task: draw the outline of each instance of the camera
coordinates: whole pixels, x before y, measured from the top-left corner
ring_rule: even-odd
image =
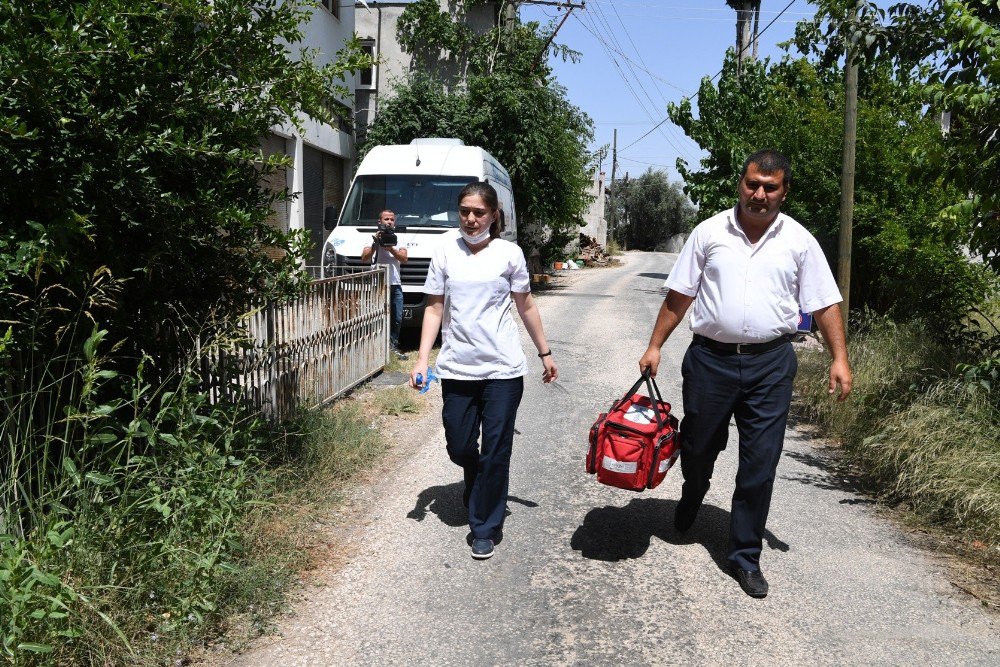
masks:
[[[375,235],[375,240],[376,244],[382,247],[391,247],[397,245],[398,239],[394,227],[392,226],[379,223],[377,228],[378,230]]]

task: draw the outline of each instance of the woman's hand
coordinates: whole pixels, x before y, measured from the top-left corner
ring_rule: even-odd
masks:
[[[554,381],[558,378],[558,369],[551,355],[542,357],[542,361],[544,369],[542,377],[543,383],[550,383]]]
[[[427,384],[428,380],[427,375],[428,364],[426,361],[422,361],[418,359],[410,374],[409,386],[417,391],[422,388],[424,384],[417,384],[416,377],[418,374],[422,376],[422,382]]]

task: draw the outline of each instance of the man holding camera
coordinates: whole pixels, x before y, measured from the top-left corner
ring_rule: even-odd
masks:
[[[399,351],[398,347],[403,315],[403,293],[401,285],[400,265],[407,262],[408,254],[406,248],[396,248],[397,238],[394,229],[396,220],[394,212],[390,210],[383,210],[379,216],[378,230],[373,236],[373,244],[362,251],[361,260],[364,264],[370,261],[374,255],[376,264],[388,266],[391,295],[391,315],[390,346],[399,358],[405,360],[407,356]]]

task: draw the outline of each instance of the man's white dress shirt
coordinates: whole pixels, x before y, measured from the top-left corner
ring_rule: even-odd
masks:
[[[812,234],[792,218],[780,213],[756,244],[751,244],[737,221],[735,208],[720,213],[700,223],[691,233],[669,275],[665,286],[695,299],[689,323],[693,332],[714,340],[727,343],[751,343],[766,342],[797,330],[800,310],[810,313],[841,301],[840,292],[825,256]]]

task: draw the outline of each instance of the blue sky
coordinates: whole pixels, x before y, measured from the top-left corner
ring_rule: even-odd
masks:
[[[666,114],[666,105],[696,93],[702,77],[715,75],[721,67],[725,50],[735,45],[735,12],[722,0],[586,0],[586,10],[575,10],[557,34],[556,41],[582,53],[582,59],[576,64],[550,57],[558,81],[568,89],[569,99],[595,121],[595,148],[612,142],[613,129],[618,128],[618,178],[627,171],[633,178],[651,166],[665,169],[673,181],[679,178],[674,165],[679,155],[695,166],[702,154],[698,147],[669,121],[642,139]],[[798,0],[779,16],[789,0],[762,0],[761,29],[774,19],[774,23],[759,38],[759,56],[780,58],[783,52],[777,45],[793,36],[795,22],[813,17],[816,8],[805,0]],[[521,20],[546,22],[563,17],[564,12],[555,7],[521,6]],[[603,165],[610,180],[611,162],[610,154]]]

